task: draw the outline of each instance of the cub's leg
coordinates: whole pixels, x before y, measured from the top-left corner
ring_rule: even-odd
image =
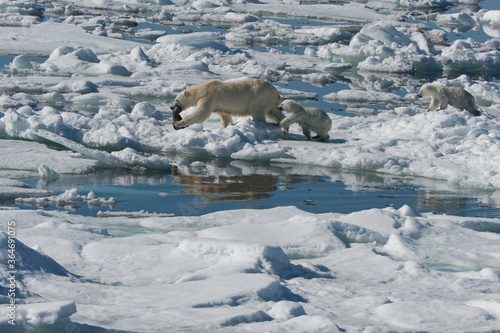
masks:
[[[302,126],[302,131],[303,133],[306,137],[309,142],[311,139],[311,135],[310,128],[306,127],[307,126]]]
[[[434,111],[438,109],[438,104],[439,104],[437,99],[435,97],[431,97],[431,101],[429,106],[427,110],[427,112],[432,111]]]
[[[313,137],[313,139],[317,139],[321,142],[328,142],[330,137],[329,136],[327,133],[318,133],[317,135]]]
[[[328,142],[330,137],[329,136],[328,134],[324,134],[322,135],[321,136],[321,137],[319,141],[324,142]]]
[[[441,101],[439,109],[443,110],[447,108],[448,104],[448,98],[446,96],[442,96],[441,99]]]

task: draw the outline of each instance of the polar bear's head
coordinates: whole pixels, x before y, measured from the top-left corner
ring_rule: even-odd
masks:
[[[197,91],[193,91],[194,87],[189,87],[178,94],[175,99],[171,106],[171,109],[175,111],[176,108],[179,108],[181,112],[182,111],[197,104],[198,100],[196,92]]]
[[[278,106],[279,111],[280,110],[283,111],[287,111],[292,113],[299,112],[303,109],[300,105],[293,101],[289,99],[285,100]]]
[[[430,84],[424,84],[420,89],[417,95],[417,97],[421,98],[424,97],[431,96],[435,95],[435,90],[436,92],[435,86],[434,86]]]
[[[197,101],[194,98],[194,94],[187,88],[178,94],[175,99],[170,108],[172,109],[173,113],[173,119],[174,121],[178,121],[182,120],[182,117],[180,116],[180,112],[192,106],[196,105]]]

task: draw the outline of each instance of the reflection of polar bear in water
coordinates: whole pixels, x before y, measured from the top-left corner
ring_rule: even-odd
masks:
[[[280,122],[280,126],[287,130],[290,125],[297,123],[301,126],[303,133],[309,141],[311,138],[311,130],[318,134],[314,139],[320,139],[320,141],[328,141],[329,137],[328,133],[332,126],[332,122],[328,115],[321,109],[313,107],[303,107],[291,100],[285,100],[277,107],[281,110],[284,110],[290,112],[288,116]]]
[[[281,100],[280,96],[276,88],[268,82],[258,79],[251,78],[226,82],[214,79],[187,88],[177,95],[171,107],[173,111],[174,128],[179,129],[184,128],[196,123],[201,123],[208,119],[212,113],[217,113],[221,119],[221,127],[224,128],[231,124],[233,115],[238,116],[252,116],[254,120],[265,122],[267,117],[278,123],[285,117],[277,108]],[[183,119],[180,117],[180,112],[192,106],[196,106],[196,110]]]
[[[462,88],[458,87],[451,87],[443,85],[438,85],[424,84],[417,95],[419,98],[431,96],[431,101],[427,111],[434,111],[439,109],[443,110],[447,108],[448,104],[460,110],[466,110],[476,116],[480,116],[480,112],[476,109],[474,97],[468,92]]]

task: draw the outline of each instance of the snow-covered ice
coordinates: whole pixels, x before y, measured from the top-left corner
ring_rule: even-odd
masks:
[[[125,169],[138,174],[151,169],[169,173],[172,167],[189,175],[211,171],[210,158],[222,158],[236,166],[248,163],[345,170],[359,170],[388,175],[442,180],[456,187],[486,189],[496,201],[500,187],[500,64],[500,8],[483,8],[480,0],[365,1],[324,3],[274,0],[262,1],[99,0],[54,2],[46,6],[18,0],[0,2],[0,57],[9,60],[0,74],[0,202],[0,302],[0,330],[8,332],[179,332],[183,331],[356,332],[500,332],[500,218],[495,216],[481,218],[423,214],[408,206],[363,210],[344,215],[335,211],[315,215],[290,206],[261,210],[227,210],[199,216],[176,216],[143,211],[105,211],[94,217],[42,209],[49,204],[70,210],[81,201],[93,207],[115,205],[115,197],[104,198],[94,191],[86,194],[73,187],[57,193],[29,186],[24,180],[37,177],[41,183],[56,182],[65,175],[89,175],[100,169]],[[233,80],[255,76],[274,83],[283,98],[334,110],[337,104],[357,115],[327,110],[333,124],[329,142],[306,141],[297,125],[286,135],[275,125],[235,117],[235,124],[221,130],[218,117],[176,132],[172,127],[170,102],[184,88],[211,78]],[[416,98],[418,87],[427,82],[463,87],[475,96],[481,116],[452,108],[425,113],[429,100]],[[8,206],[14,202],[40,207],[32,210]],[[15,248],[15,266],[9,266],[12,255]],[[317,87],[315,92],[299,87]]]
[[[62,332],[69,327],[84,329],[89,325],[127,331],[161,332],[168,331],[325,331],[431,331],[455,332],[476,331],[494,332],[500,328],[498,317],[500,272],[498,250],[500,220],[417,214],[408,205],[398,209],[390,208],[361,211],[346,215],[334,213],[310,214],[293,207],[281,207],[264,211],[256,210],[227,211],[196,217],[113,217],[91,218],[57,212],[1,210],[2,221],[18,221],[17,257],[18,267],[18,325],[35,331],[45,329]],[[100,226],[104,225],[111,229],[138,229],[142,232],[120,238]],[[7,309],[3,306],[1,327],[7,328]],[[7,234],[1,233],[2,248],[6,248]],[[1,260],[5,263],[7,251],[2,251]]]

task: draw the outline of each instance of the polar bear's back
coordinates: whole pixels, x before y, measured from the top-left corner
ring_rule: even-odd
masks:
[[[315,107],[306,107],[305,106],[304,111],[308,114],[307,121],[311,122],[314,126],[318,128],[323,128],[326,132],[327,130],[328,132],[332,125],[332,122],[329,116],[322,109]]]
[[[475,100],[474,96],[464,89],[460,87],[457,87],[441,85],[442,86],[437,86],[439,93],[445,95],[448,99],[448,103],[456,108],[469,111],[473,113],[477,111],[475,105]]]
[[[275,87],[266,81],[258,79],[241,79],[243,80],[229,81],[211,80],[204,83],[204,90],[209,91],[209,97],[217,106],[215,112],[226,112],[235,115],[251,115],[259,111],[265,112],[277,108],[281,99],[279,93]]]
[[[439,89],[445,90],[449,98],[451,95],[457,99],[462,98],[472,99],[474,98],[469,92],[462,88],[461,87],[447,86],[441,85],[443,86],[437,86],[441,88]]]
[[[427,111],[432,111],[440,108],[445,109],[449,104],[456,108],[463,110],[465,109],[475,115],[480,115],[479,111],[476,109],[474,96],[463,88],[443,85],[424,84],[417,95],[419,97],[424,97],[428,96],[432,97],[431,103]]]
[[[316,107],[305,107],[304,110],[310,115],[314,117],[322,120],[326,120],[326,119],[330,120],[330,119],[326,113],[321,109]]]

